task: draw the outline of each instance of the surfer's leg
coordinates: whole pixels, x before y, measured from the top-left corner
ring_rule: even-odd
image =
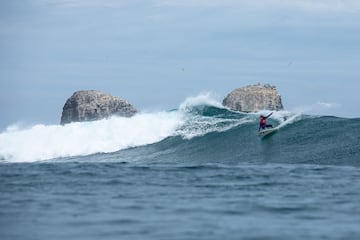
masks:
[[[273,126],[271,125],[266,125],[267,129],[269,126],[269,128],[273,128]]]

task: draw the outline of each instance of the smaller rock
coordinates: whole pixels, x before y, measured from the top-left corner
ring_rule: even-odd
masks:
[[[259,84],[251,85],[236,89],[230,93],[225,97],[223,101],[223,105],[231,109],[236,111],[249,112],[255,112],[261,110],[274,110],[276,111],[284,109],[282,103],[281,96],[277,90],[275,86],[272,86],[268,84],[263,85]]]
[[[78,91],[73,94],[66,102],[63,108],[61,119],[61,124],[65,124],[73,122],[77,122],[90,121],[97,120],[109,117],[113,115],[128,117],[132,117],[138,111],[129,103],[127,101],[109,94],[94,90],[89,90],[87,91]]]

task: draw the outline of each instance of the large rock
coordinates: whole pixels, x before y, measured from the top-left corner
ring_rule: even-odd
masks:
[[[92,90],[87,91],[78,91],[73,94],[66,102],[63,108],[61,119],[61,124],[64,124],[72,122],[77,122],[98,120],[104,118],[106,118],[113,115],[129,117],[133,116],[137,111],[133,106],[126,101],[117,97],[113,96],[109,94],[98,91]]]
[[[223,101],[223,105],[233,110],[245,112],[255,112],[261,110],[283,110],[283,106],[282,104],[281,97],[275,86],[256,84],[258,85],[251,85],[236,89],[226,96]]]

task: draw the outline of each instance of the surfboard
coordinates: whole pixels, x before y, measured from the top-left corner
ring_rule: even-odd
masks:
[[[259,131],[259,135],[262,137],[264,137],[273,133],[277,131],[279,129],[277,128],[266,128],[268,129],[264,129]]]

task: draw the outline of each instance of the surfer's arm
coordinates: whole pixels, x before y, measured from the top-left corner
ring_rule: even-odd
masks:
[[[266,118],[270,117],[273,113],[272,111],[270,114],[266,116]]]

